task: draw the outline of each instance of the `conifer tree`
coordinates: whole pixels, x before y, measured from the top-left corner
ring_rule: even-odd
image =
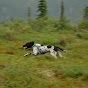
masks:
[[[78,25],[79,29],[87,29],[88,31],[88,6],[84,8],[84,12],[83,19],[84,20],[80,21]]]
[[[65,10],[64,6],[64,2],[61,2],[61,10],[59,23],[58,25],[58,29],[62,30],[65,29],[71,29],[71,25],[69,24],[69,20],[65,17],[64,10]]]
[[[46,0],[40,0],[38,5],[38,9],[37,12],[39,12],[38,18],[39,18],[43,17],[47,15],[47,5]]]
[[[32,8],[28,7],[28,11],[27,16],[30,17],[31,15],[31,9]]]
[[[88,5],[84,10],[84,20],[88,20]]]
[[[64,19],[64,2],[61,2],[61,10],[60,17],[60,21],[63,21]]]

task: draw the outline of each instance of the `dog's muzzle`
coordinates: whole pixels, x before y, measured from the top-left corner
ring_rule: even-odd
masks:
[[[24,47],[24,49],[27,49],[27,47]]]

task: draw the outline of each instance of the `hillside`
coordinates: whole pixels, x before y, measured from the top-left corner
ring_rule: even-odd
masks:
[[[4,25],[0,24],[0,88],[88,88],[88,30],[82,29],[76,29],[75,27],[71,30],[58,30],[50,25],[51,20],[46,21],[39,19],[41,20],[34,20],[30,19],[30,22],[28,23],[21,20],[18,20],[14,22],[10,22],[6,25]],[[67,53],[62,52],[60,51],[63,56],[65,56],[65,58],[62,58],[58,57],[58,59],[53,58],[49,53],[44,55],[32,56],[30,55],[26,57],[23,56],[25,53],[32,52],[32,49],[24,50],[22,46],[27,42],[31,42],[29,41],[34,41],[37,43],[38,43],[46,45],[53,45],[61,47],[67,50]]]
[[[31,7],[31,17],[35,18],[35,16],[36,18],[38,13],[36,12],[37,10],[38,0],[0,0],[0,17],[2,20],[7,17],[14,18],[20,17],[24,19],[27,19],[27,7]],[[82,20],[83,10],[88,4],[88,1],[86,0],[73,0],[75,1],[71,0],[63,0],[65,5],[65,13],[67,18],[71,20],[71,23],[75,23],[74,24],[78,23],[81,18]],[[48,15],[51,16],[56,16],[58,20],[59,18],[60,12],[61,0],[47,0],[48,6],[47,4],[48,8]]]

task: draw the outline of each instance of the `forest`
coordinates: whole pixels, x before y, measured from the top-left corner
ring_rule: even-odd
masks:
[[[32,0],[28,2],[35,4],[37,1],[37,7],[36,11],[34,10],[36,14],[36,16],[33,15],[33,12],[30,6],[28,6],[27,7],[26,11],[25,16],[21,13],[25,12],[19,12],[23,15],[16,16],[18,15],[15,14],[20,13],[16,10],[18,12],[13,15],[13,10],[11,15],[8,8],[8,10],[4,9],[4,10],[9,12],[9,14],[6,14],[2,13],[2,8],[0,8],[0,13],[1,11],[0,18],[2,15],[5,19],[1,20],[0,23],[0,88],[88,88],[88,6],[84,4],[88,2],[85,0],[85,2],[82,1],[84,0],[78,0],[76,3],[76,0],[75,0],[73,4],[77,6],[77,3],[81,3],[80,6],[82,3],[86,6],[80,8],[82,8],[82,12],[81,16],[79,15],[80,21],[76,22],[74,21],[72,24],[72,19],[76,20],[75,16],[73,16],[74,14],[70,16],[65,13],[68,11],[67,13],[70,14],[69,10],[65,7],[68,2],[73,1],[71,0],[64,0],[66,1],[56,0],[58,1],[60,5],[59,10],[59,14],[60,15],[56,16],[53,11],[55,11],[49,7],[49,5],[54,7],[55,5],[53,0],[51,0],[51,2],[44,0]],[[61,53],[64,57],[59,57],[56,59],[49,54],[51,53],[47,53],[42,55],[38,55],[36,56],[32,55],[24,56],[24,54],[34,51],[33,50],[32,48],[25,50],[23,47],[24,44],[32,41],[44,45],[51,45],[58,46],[62,48],[67,50],[67,53],[60,51]],[[9,0],[5,1],[6,0],[2,0],[2,5],[0,2],[0,6],[3,7],[4,5],[8,7],[9,9],[9,4],[14,8],[15,5],[12,4],[16,4],[17,8],[20,9],[19,4],[20,3],[25,3],[29,4],[26,1],[22,0],[22,2],[20,2],[20,0],[17,2]],[[26,19],[21,18],[24,17],[26,16]],[[72,4],[69,4],[69,6],[72,5]],[[77,12],[77,14],[80,14],[80,13]],[[69,8],[72,9],[74,8]],[[49,9],[51,10],[50,12]]]

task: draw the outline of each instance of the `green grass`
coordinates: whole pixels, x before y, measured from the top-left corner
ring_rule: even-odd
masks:
[[[6,26],[0,25],[0,68],[0,88],[88,88],[88,47],[88,43],[87,38],[88,32],[87,30],[83,31],[79,31],[75,32],[71,30],[67,31],[52,31],[54,32],[48,30],[47,32],[45,31],[40,31],[40,32],[32,30],[31,27],[26,24],[18,26],[19,25],[17,24],[14,25],[19,27],[16,29],[23,28],[19,30],[20,31],[16,30],[15,29],[13,24],[9,24],[9,26]],[[58,59],[53,58],[49,53],[44,55],[32,56],[30,55],[26,57],[23,56],[25,53],[32,52],[32,49],[24,50],[22,46],[27,42],[31,42],[29,41],[34,41],[37,43],[48,45],[54,45],[59,46],[65,49],[69,52],[65,53],[61,51],[61,54],[66,57],[64,58],[59,58],[58,56]],[[76,35],[79,34],[82,36],[81,38]],[[29,27],[29,31],[28,29]]]

